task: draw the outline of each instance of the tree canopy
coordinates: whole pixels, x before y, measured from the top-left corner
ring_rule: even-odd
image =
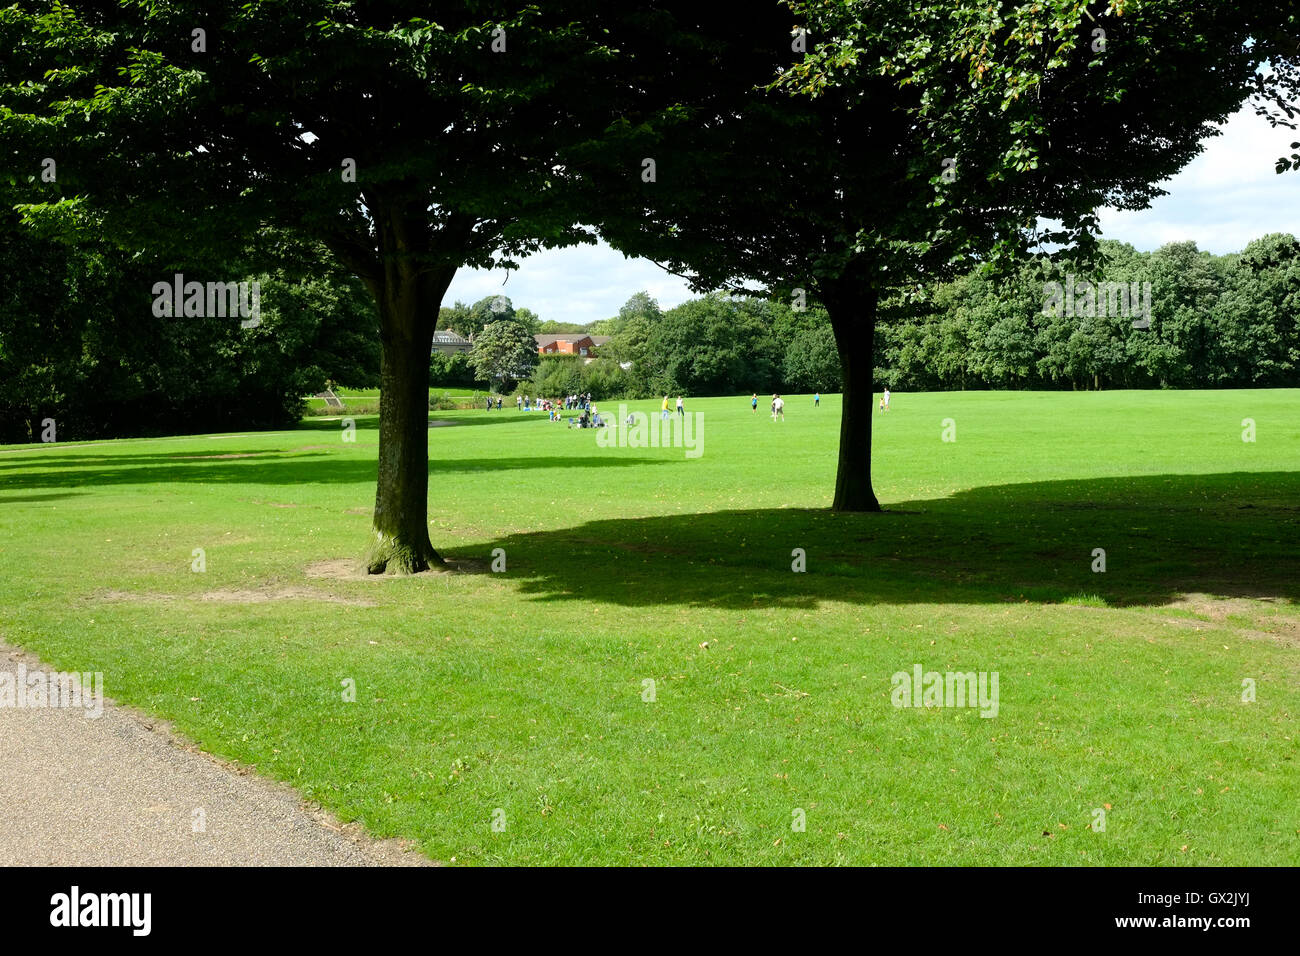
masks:
[[[654,156],[656,176],[626,201],[601,204],[601,230],[617,248],[657,260],[704,290],[724,286],[799,300],[813,295],[828,308],[843,369],[845,400],[835,506],[845,511],[879,508],[870,484],[871,399],[875,321],[880,300],[965,271],[975,259],[1007,264],[1043,241],[1071,244],[1085,257],[1096,254],[1097,207],[1142,208],[1161,192],[1157,185],[1200,152],[1202,142],[1258,87],[1257,67],[1280,47],[1259,40],[1280,26],[1276,13],[1215,5],[1187,8],[1177,0],[1132,0],[1108,5],[1075,0],[1004,7],[971,0],[907,5],[819,0],[792,4],[797,29],[782,47],[741,30],[698,52],[687,70],[725,61],[727,70],[681,110],[653,118],[593,150],[586,168],[613,195],[626,192],[622,173],[635,156]]]
[[[43,157],[54,160],[57,178],[32,182],[21,207],[28,221],[43,228],[92,232],[124,247],[169,244],[192,256],[202,247],[226,248],[269,222],[319,241],[368,286],[377,303],[382,349],[380,446],[371,570],[419,571],[442,561],[428,539],[426,401],[432,335],[443,294],[461,265],[491,267],[544,247],[592,240],[577,212],[576,180],[562,164],[565,147],[601,136],[633,87],[623,76],[629,65],[611,43],[615,16],[595,2],[446,4],[429,20],[427,4],[391,2],[366,6],[323,0],[283,4],[176,0],[166,3],[19,3],[0,11],[0,40],[9,52],[0,73],[0,136],[16,167],[40,173]]]
[[[596,228],[623,252],[647,256],[691,280],[696,290],[775,298],[780,304],[742,306],[725,294],[662,315],[649,296],[635,297],[611,324],[622,340],[609,351],[663,356],[631,366],[646,387],[671,379],[705,389],[734,382],[743,369],[727,343],[751,347],[784,321],[795,357],[744,374],[826,381],[826,335],[789,317],[818,303],[826,309],[845,393],[834,507],[841,510],[878,510],[871,484],[871,398],[881,302],[910,309],[925,286],[966,276],[977,261],[1005,271],[1043,241],[1064,244],[1085,264],[1098,259],[1097,208],[1142,209],[1249,95],[1274,123],[1291,123],[1297,82],[1296,11],[1262,0],[1189,6],[1180,0],[1043,0],[1009,5],[970,0],[892,4],[866,0],[799,0],[734,11],[664,0],[620,6],[588,0],[427,4],[407,2],[188,0],[18,2],[0,10],[0,150],[15,170],[12,202],[37,237],[98,241],[163,273],[181,261],[221,283],[253,275],[240,258],[255,240],[282,232],[327,250],[372,293],[377,317],[382,399],[371,571],[417,571],[442,563],[428,536],[427,388],[435,324],[522,344],[538,317],[497,297],[443,311],[440,304],[458,268],[504,266],[541,249],[593,240]],[[939,370],[1014,383],[1051,370],[1099,376],[1129,355],[1103,322],[1032,338],[996,303],[976,300],[939,332],[952,359],[978,325],[996,360]],[[1195,314],[1215,270],[1194,248],[1171,248],[1150,259],[1163,324],[1140,361],[1160,382],[1177,383],[1226,348]],[[1294,290],[1246,267],[1222,300],[1241,317],[1262,298],[1294,304]],[[1290,338],[1243,319],[1236,348],[1259,348],[1279,370],[1289,361]],[[30,380],[57,395],[61,356]],[[683,352],[688,329],[716,349]],[[148,307],[143,289],[126,314]],[[1285,253],[1263,247],[1248,262]]]

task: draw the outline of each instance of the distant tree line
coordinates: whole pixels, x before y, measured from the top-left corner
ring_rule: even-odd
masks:
[[[0,442],[39,441],[43,422],[52,418],[62,439],[285,426],[300,417],[303,397],[331,382],[354,388],[378,382],[377,315],[362,286],[318,247],[274,233],[258,238],[242,261],[180,263],[98,242],[48,238],[20,226],[10,213],[0,225],[0,262],[41,264],[38,269],[10,268],[0,301]],[[875,333],[875,385],[913,390],[1275,387],[1300,385],[1300,240],[1273,233],[1253,241],[1242,252],[1216,256],[1183,241],[1143,254],[1127,244],[1102,240],[1102,266],[1089,269],[1062,258],[1029,259],[1007,276],[977,266],[957,279],[886,300]],[[546,321],[502,295],[441,308],[437,326],[480,341],[478,353],[432,354],[430,386],[513,388],[543,397],[588,392],[598,399],[839,391],[842,386],[840,360],[827,314],[819,304],[713,293],[665,310],[645,291],[633,295],[614,317],[587,324]],[[247,279],[261,286],[261,324],[243,329],[237,319],[152,316],[151,286],[178,271],[195,278]],[[536,355],[532,335],[549,332],[611,336],[595,358]]]
[[[895,297],[884,309],[877,329],[875,377],[879,385],[916,390],[969,389],[1206,388],[1300,386],[1300,241],[1288,234],[1271,234],[1250,242],[1242,252],[1218,256],[1199,250],[1193,242],[1172,242],[1148,254],[1112,240],[1099,243],[1106,260],[1099,270],[1075,269],[1068,260],[1030,260],[1011,276],[988,275],[977,269],[929,291],[923,302]],[[1142,292],[1128,297],[1127,308],[1117,289]],[[1060,290],[1075,291],[1059,302]]]
[[[876,329],[874,385],[913,390],[1300,387],[1300,241],[1288,234],[1271,234],[1252,241],[1242,252],[1216,256],[1189,242],[1174,242],[1146,254],[1125,243],[1102,240],[1100,265],[1089,268],[1066,258],[1044,257],[1023,262],[1009,275],[978,266],[953,280],[886,300]],[[646,292],[632,297],[616,317],[572,330],[613,336],[594,362],[566,356],[544,357],[528,387],[543,395],[589,391],[599,398],[787,392],[836,391],[842,386],[839,357],[826,312],[815,303],[797,312],[791,302],[713,294],[663,312]]]
[[[629,299],[616,317],[594,323],[579,332],[611,336],[592,362],[576,356],[543,356],[528,387],[541,396],[591,392],[594,398],[644,398],[664,394],[714,395],[786,391],[834,391],[840,386],[840,365],[826,313],[819,307],[802,307],[772,299],[711,294],[664,311],[648,293],[640,292]]]

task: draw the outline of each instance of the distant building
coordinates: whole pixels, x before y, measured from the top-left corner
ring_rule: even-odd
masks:
[[[594,359],[601,347],[608,343],[610,336],[590,335],[583,333],[559,333],[557,334],[539,334],[534,336],[539,354],[544,355],[560,354],[567,355],[578,355]]]
[[[472,347],[472,341],[451,330],[434,331],[432,347],[432,351],[447,355],[461,353],[470,351]]]

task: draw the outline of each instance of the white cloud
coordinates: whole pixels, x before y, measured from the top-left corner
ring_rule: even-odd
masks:
[[[444,300],[448,304],[457,300],[472,303],[486,296],[500,294],[508,296],[516,307],[529,307],[544,320],[586,323],[614,316],[630,296],[645,289],[666,309],[694,297],[685,281],[664,271],[648,260],[628,258],[603,243],[544,251],[521,261],[519,270],[462,270],[453,281]]]
[[[1274,231],[1300,235],[1300,172],[1274,173],[1276,157],[1291,154],[1290,143],[1300,139],[1300,132],[1283,128],[1273,129],[1247,105],[1223,124],[1221,135],[1205,140],[1205,151],[1174,177],[1160,185],[1169,193],[1154,200],[1150,209],[1138,211],[1099,210],[1099,219],[1104,237],[1127,242],[1146,252],[1170,241],[1195,241],[1199,248],[1218,254],[1241,250],[1249,241]]]

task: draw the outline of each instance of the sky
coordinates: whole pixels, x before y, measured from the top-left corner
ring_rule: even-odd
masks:
[[[1300,131],[1272,128],[1247,105],[1221,127],[1222,134],[1205,140],[1205,151],[1173,178],[1159,185],[1168,192],[1143,211],[1100,210],[1102,237],[1128,242],[1141,251],[1151,251],[1167,242],[1191,240],[1216,255],[1240,250],[1251,240],[1274,231],[1300,235],[1300,172],[1274,173],[1275,158],[1292,153],[1289,144],[1300,139]],[[584,324],[616,315],[621,305],[636,292],[646,289],[666,310],[694,296],[684,281],[646,260],[628,258],[603,244],[545,251],[521,261],[519,270],[460,270],[445,298],[447,305],[459,299],[469,304],[489,295],[508,295],[515,307],[528,307],[542,319]]]

